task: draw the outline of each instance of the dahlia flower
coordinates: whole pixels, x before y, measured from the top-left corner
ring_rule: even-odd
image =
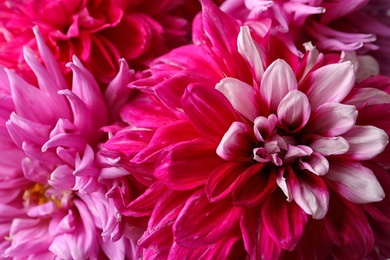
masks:
[[[0,62],[3,66],[24,69],[28,69],[27,65],[23,63],[22,46],[27,45],[36,50],[36,43],[32,31],[32,26],[38,26],[46,42],[55,54],[57,60],[66,63],[70,60],[73,54],[77,55],[98,80],[106,82],[112,79],[118,70],[118,58],[124,58],[131,63],[132,68],[144,68],[150,59],[166,52],[171,48],[188,42],[188,34],[190,26],[185,18],[174,14],[180,7],[180,1],[149,1],[123,1],[117,0],[87,1],[75,0],[71,1],[59,0],[54,1],[22,0],[8,0],[0,2],[0,26],[1,30],[0,41]]]
[[[108,123],[106,106],[113,107],[111,113],[117,112],[116,105],[124,102],[129,94],[123,82],[132,77],[125,61],[121,60],[121,69],[117,77],[108,85],[107,94],[110,98],[105,100],[96,81],[76,57],[68,65],[73,72],[73,84],[69,88],[54,58],[35,27],[37,46],[45,67],[38,61],[31,49],[25,48],[23,53],[26,62],[36,75],[38,86],[31,85],[11,69],[0,69],[0,97],[2,101],[0,107],[0,150],[2,155],[0,159],[0,224],[1,228],[0,245],[0,258],[30,259],[34,258],[49,259],[98,259],[107,258],[114,259],[133,258],[132,242],[124,236],[128,228],[117,219],[118,214],[112,201],[106,200],[107,187],[97,181],[102,167],[95,154],[103,137],[98,129]]]
[[[140,256],[146,259],[343,259],[381,258],[390,257],[390,203],[388,195],[390,190],[388,134],[390,129],[386,119],[390,110],[390,80],[384,76],[363,77],[365,68],[351,53],[341,55],[322,55],[309,42],[305,45],[307,50],[303,58],[299,59],[271,35],[264,33],[262,38],[223,13],[209,1],[203,0],[202,28],[194,33],[194,44],[176,49],[152,63],[149,78],[136,81],[130,85],[143,91],[125,106],[121,113],[123,121],[129,126],[113,131],[114,135],[105,143],[106,153],[117,159],[129,173],[126,179],[122,178],[111,194],[121,215],[141,224],[148,220],[146,230],[138,242]],[[144,193],[135,196],[131,187]],[[362,83],[356,83],[356,76],[361,77]]]
[[[324,52],[343,51],[358,51],[359,54],[373,54],[380,59],[381,73],[390,75],[389,62],[383,57],[388,57],[388,50],[387,43],[390,38],[390,30],[389,23],[384,19],[387,19],[388,4],[377,5],[381,1],[356,0],[352,2],[344,0],[332,1],[327,0],[315,1],[289,1],[275,0],[267,1],[227,0],[221,6],[222,10],[240,20],[255,30],[259,27],[267,26],[271,28],[270,32],[285,42],[291,51],[300,56],[303,56],[302,42],[311,41],[320,50]]]

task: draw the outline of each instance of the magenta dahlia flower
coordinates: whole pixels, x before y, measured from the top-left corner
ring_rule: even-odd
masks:
[[[29,0],[8,0],[0,2],[0,26],[1,30],[0,37],[0,62],[3,66],[21,69],[28,69],[27,65],[23,63],[23,58],[21,54],[23,45],[27,45],[36,50],[36,44],[32,29],[34,25],[38,26],[46,43],[53,51],[57,60],[67,63],[75,53],[96,78],[105,82],[111,80],[119,69],[117,62],[119,58],[124,58],[130,63],[132,68],[144,68],[150,59],[166,52],[171,48],[183,44],[187,44],[190,26],[188,21],[180,15],[176,15],[177,9],[180,9],[180,1],[154,1],[148,0],[142,1],[116,0],[88,1],[74,0],[70,1],[58,0],[53,1]]]
[[[390,38],[390,29],[387,15],[389,8],[387,1],[381,1],[357,0],[352,2],[344,0],[331,1],[327,0],[313,1],[293,1],[275,0],[267,1],[227,0],[221,5],[221,9],[256,30],[265,26],[270,27],[270,32],[285,42],[290,50],[299,56],[303,56],[302,42],[311,41],[320,50],[324,52],[341,51],[358,51],[359,55],[368,53],[379,58],[382,74],[390,75],[390,65],[388,61],[389,51],[387,44]],[[377,3],[384,3],[380,5]]]
[[[254,37],[248,27],[240,25],[209,2],[204,0],[202,18],[203,29],[195,32],[194,44],[179,48],[158,59],[151,66],[151,77],[131,83],[143,92],[129,102],[122,111],[122,119],[130,125],[120,130],[116,129],[113,136],[105,145],[112,157],[119,156],[123,166],[130,173],[125,182],[123,178],[112,194],[119,212],[133,221],[138,218],[141,223],[148,219],[147,228],[138,243],[140,256],[146,259],[360,259],[367,257],[380,258],[390,257],[390,204],[389,197],[390,189],[388,136],[390,129],[388,122],[390,103],[390,79],[377,76],[363,79],[364,66],[350,55],[321,55],[312,45],[306,44],[307,51],[302,59],[298,59],[282,44],[266,33],[264,38]],[[146,190],[136,198],[131,186]],[[355,80],[358,74],[362,77],[360,85]]]
[[[121,69],[118,75],[108,86],[105,100],[96,81],[76,57],[67,65],[73,70],[73,83],[69,89],[56,61],[35,27],[38,49],[45,66],[39,63],[33,52],[28,48],[24,48],[24,59],[37,77],[38,86],[31,85],[11,69],[0,69],[0,149],[1,153],[0,164],[0,258],[29,259],[100,259],[107,258],[114,259],[133,258],[132,241],[124,236],[128,228],[122,223],[112,201],[106,199],[106,186],[98,182],[98,177],[103,167],[95,153],[98,149],[99,142],[103,141],[103,133],[98,129],[108,123],[107,105],[112,108],[111,114],[118,110],[117,105],[124,102],[129,94],[123,81],[127,81],[132,77],[125,61],[121,61]]]

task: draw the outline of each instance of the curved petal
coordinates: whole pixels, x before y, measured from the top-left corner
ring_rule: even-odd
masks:
[[[281,101],[277,109],[277,113],[279,121],[279,123],[288,128],[292,132],[296,132],[302,129],[306,124],[310,118],[311,110],[310,104],[307,96],[303,93],[297,90],[291,90]]]
[[[239,80],[232,78],[223,78],[216,86],[215,88],[224,94],[227,99],[228,99],[234,108],[236,110],[247,118],[252,121],[259,115],[259,108],[256,97],[256,93],[253,87]]]
[[[315,109],[319,106],[327,102],[339,102],[344,99],[351,90],[354,85],[355,79],[355,75],[353,66],[351,62],[347,61],[342,63],[337,64],[333,64],[327,65],[316,70],[312,72],[307,76],[307,80],[303,81],[302,91],[306,93],[310,101],[312,108]]]
[[[373,158],[382,152],[386,147],[389,142],[389,138],[385,131],[379,128],[372,126],[356,126],[342,136],[348,141],[350,148],[345,154],[355,160],[369,160]]]
[[[195,139],[195,140],[177,143],[176,145],[170,147],[162,152],[156,160],[154,174],[157,179],[159,179],[169,187],[175,190],[189,190],[204,184],[211,173],[216,167],[223,163],[223,160],[218,157],[215,152],[215,145],[208,143],[203,139]]]
[[[328,173],[329,169],[329,163],[327,159],[324,156],[317,152],[313,152],[310,156],[305,157],[301,157],[301,158],[298,163],[299,164],[299,168],[302,169],[307,170],[317,175],[322,176]]]
[[[182,99],[183,108],[191,122],[198,131],[207,138],[212,141],[219,143],[222,137],[226,132],[234,121],[236,121],[236,114],[233,107],[223,94],[213,88],[198,84],[191,84],[186,90]]]
[[[253,135],[251,127],[244,123],[238,122],[233,122],[229,129],[224,135],[216,150],[216,152],[219,156],[225,160],[230,161],[244,161],[252,159],[252,151],[256,144],[255,139]]]
[[[311,136],[306,139],[310,139],[309,143],[311,148],[324,156],[345,154],[348,150],[349,149],[349,145],[348,141],[344,138],[340,136],[334,137],[324,137],[316,135],[309,135]]]
[[[355,124],[358,112],[354,106],[348,105],[333,102],[329,102],[322,105],[312,113],[312,116],[309,121],[307,128],[310,133],[316,134],[324,136],[338,136],[343,134],[350,130]]]
[[[178,217],[173,226],[173,230],[176,242],[183,247],[197,247],[214,243],[221,239],[223,236],[237,225],[240,215],[241,209],[232,205],[230,200],[226,199],[213,203],[209,202],[202,188],[196,192],[187,200],[185,205]],[[194,212],[196,212],[196,218],[194,218]],[[220,223],[217,225],[214,223]]]
[[[291,91],[297,89],[297,81],[294,73],[291,67],[282,59],[278,59],[271,64],[266,70],[261,81],[260,90],[260,95],[262,99],[266,106],[267,112],[276,113],[277,108],[281,100]]]
[[[348,200],[354,203],[368,203],[381,201],[385,195],[384,191],[371,169],[365,167],[361,164],[356,162],[346,161],[344,162],[332,161],[328,174],[325,176],[332,182],[328,182],[339,194]]]
[[[275,191],[264,203],[261,208],[262,224],[274,241],[284,249],[292,251],[300,240],[303,234],[306,224],[308,220],[308,216],[294,201],[288,202],[285,200],[284,195],[281,191]]]

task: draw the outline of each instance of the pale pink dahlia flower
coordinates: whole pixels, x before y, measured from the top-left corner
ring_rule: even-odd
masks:
[[[390,79],[381,77],[366,78],[360,85],[355,83],[359,62],[337,55],[324,56],[309,44],[303,60],[298,60],[281,43],[268,38],[254,40],[247,26],[241,27],[231,18],[205,0],[203,4],[203,30],[198,30],[193,41],[198,44],[179,48],[156,60],[151,69],[151,77],[131,84],[144,92],[126,105],[122,112],[122,119],[130,125],[116,133],[105,145],[113,157],[117,154],[130,175],[112,194],[119,212],[133,221],[136,217],[142,222],[149,218],[146,231],[138,242],[141,256],[145,259],[358,259],[369,257],[380,259],[390,256],[390,201],[389,197],[390,189],[388,135],[390,128],[386,119],[390,116]],[[146,188],[143,194],[136,198],[129,187],[140,187],[139,182]]]
[[[390,38],[390,29],[388,19],[389,6],[387,1],[380,1],[358,0],[354,1],[342,0],[333,1],[331,0],[290,1],[280,0],[263,0],[259,1],[245,0],[226,0],[221,6],[222,10],[243,22],[254,29],[261,27],[267,26],[271,28],[270,32],[285,42],[291,51],[298,55],[303,55],[302,42],[311,41],[321,51],[325,52],[340,51],[357,51],[361,54],[369,53],[379,58],[381,69],[381,73],[390,75],[390,66],[389,59],[390,51],[387,46]],[[378,2],[384,3],[378,6]]]
[[[41,64],[28,47],[23,50],[25,60],[37,77],[38,87],[31,85],[10,69],[0,69],[0,201],[0,258],[31,259],[100,259],[108,258],[115,259],[133,258],[132,241],[121,235],[127,232],[126,226],[118,222],[116,216],[120,217],[112,202],[107,200],[105,196],[107,189],[98,182],[101,166],[95,153],[104,134],[98,129],[108,123],[107,105],[112,108],[111,112],[119,111],[116,106],[126,100],[128,92],[121,82],[128,81],[131,76],[125,61],[121,61],[121,69],[118,75],[108,86],[106,101],[92,76],[76,57],[67,65],[73,70],[73,83],[69,89],[56,61],[35,28],[40,56],[45,66]]]
[[[139,1],[127,0],[104,0],[100,1],[64,0],[6,0],[0,2],[0,64],[9,67],[24,69],[28,69],[28,66],[24,64],[21,52],[23,46],[27,45],[36,50],[36,43],[31,28],[37,24],[45,41],[55,54],[56,59],[65,63],[71,60],[72,55],[76,54],[79,58],[98,79],[106,82],[114,77],[119,68],[117,62],[119,58],[125,58],[130,64],[132,68],[145,68],[150,59],[167,52],[171,48],[179,45],[188,43],[189,21],[175,13],[180,7],[180,1],[164,0],[160,1],[148,0]]]

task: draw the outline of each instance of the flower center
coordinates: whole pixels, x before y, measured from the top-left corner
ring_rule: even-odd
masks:
[[[36,182],[32,187],[26,190],[23,195],[23,203],[26,208],[31,207],[38,206],[46,203],[52,201],[58,208],[62,208],[64,201],[64,199],[69,202],[72,195],[72,191],[64,191],[60,192],[53,190],[50,186],[41,184]]]

